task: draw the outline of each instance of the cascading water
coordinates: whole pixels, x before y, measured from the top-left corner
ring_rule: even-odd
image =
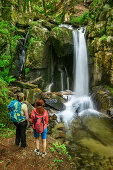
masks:
[[[54,68],[53,60],[52,53],[52,46],[50,46],[50,53],[51,51],[50,56],[50,67],[51,65],[50,69],[50,73],[51,73],[50,77],[51,81],[46,90],[47,92],[51,92],[51,89],[54,84],[53,82]]]
[[[74,88],[73,88],[76,95],[71,96],[69,101],[66,104],[65,102],[66,108],[66,110],[62,112],[61,113],[59,116],[63,116],[64,121],[66,122],[72,120],[73,116],[75,115],[80,116],[84,114],[86,114],[86,110],[87,110],[87,114],[99,114],[99,112],[93,110],[93,103],[91,99],[92,98],[88,96],[89,90],[89,86],[88,69],[87,52],[87,50],[85,38],[85,33],[86,29],[85,28],[81,28],[77,30],[72,30],[73,40],[74,52],[73,61],[74,59],[73,66],[73,72]],[[64,26],[65,28],[65,25]]]
[[[113,125],[112,120],[111,120],[106,116],[102,113],[98,112],[97,111],[93,109],[93,104],[91,99],[88,95],[89,91],[88,84],[88,72],[87,51],[85,39],[84,33],[85,35],[85,31],[82,27],[80,30],[72,31],[73,33],[74,55],[73,70],[74,87],[74,91],[76,95],[71,96],[70,94],[69,99],[69,101],[65,104],[66,106],[66,110],[62,112],[60,112],[58,119],[59,120],[60,120],[60,116],[62,117],[65,123],[68,123],[67,124],[69,128],[66,134],[66,138],[68,141],[69,150],[69,154],[71,154],[73,162],[77,163],[77,159],[75,158],[80,158],[77,165],[77,169],[109,169],[109,167],[107,166],[113,167],[112,165],[113,159]],[[106,163],[106,168],[105,166]]]
[[[74,30],[72,31],[73,35],[74,52],[74,66],[73,64],[74,72],[74,91],[75,91],[77,96],[84,96],[88,95],[89,91],[88,93],[89,86],[88,88],[88,67],[87,54],[86,41],[85,43],[84,31],[82,27],[80,30],[74,31]]]
[[[67,70],[65,66],[64,67],[66,75],[67,85],[67,90],[69,90],[69,78]]]
[[[22,53],[20,57],[20,66],[21,64],[20,71],[20,77],[24,66],[25,60],[25,48],[28,36],[29,32],[29,30],[26,35],[23,48]]]
[[[85,37],[85,33],[86,29],[84,28],[82,28],[75,31],[75,30],[72,31],[73,35],[74,53],[74,63],[73,68],[74,76],[74,91],[76,94],[75,102],[74,102],[77,107],[75,107],[77,112],[80,112],[87,109],[93,109],[93,104],[90,97],[88,96],[89,92],[89,81],[88,72],[87,49]]]

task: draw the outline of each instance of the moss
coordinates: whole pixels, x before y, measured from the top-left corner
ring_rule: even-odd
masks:
[[[55,52],[56,53],[58,57],[66,56],[67,54],[72,53],[72,47],[71,49],[72,45],[72,30],[66,29],[68,28],[60,27],[56,27],[53,29],[52,30],[50,34],[50,40],[53,45]]]

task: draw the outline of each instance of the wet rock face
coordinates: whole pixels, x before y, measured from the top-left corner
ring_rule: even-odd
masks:
[[[113,71],[112,67],[113,63],[113,46],[112,48],[113,40],[113,36],[112,38],[113,32],[113,13],[111,1],[107,1],[107,3],[103,2],[105,3],[102,5],[100,10],[98,9],[96,9],[96,14],[94,14],[92,8],[92,13],[91,17],[95,17],[90,19],[87,29],[87,33],[89,50],[89,55],[93,60],[93,64],[90,65],[90,69],[92,76],[90,76],[91,78],[91,83],[92,85],[107,84],[111,86],[113,86]]]
[[[63,123],[62,122],[60,123],[55,125],[53,129],[52,130],[52,135],[56,140],[57,138],[60,142],[64,142],[65,141],[66,133],[66,129]]]
[[[45,100],[45,104],[59,111],[60,111],[65,109],[65,105],[60,101],[59,101],[56,99],[43,99]]]
[[[113,98],[111,89],[110,89],[106,87],[100,86],[98,86],[92,89],[95,91],[93,91],[93,95],[92,97],[94,102],[97,109],[98,110],[105,113],[109,116],[112,117],[113,115],[112,116],[113,106]]]
[[[26,64],[29,68],[34,69],[42,68],[46,67],[46,64],[44,63],[45,59],[43,55],[45,42],[47,38],[48,30],[41,25],[41,23],[36,24],[38,23],[37,22],[33,25],[32,25],[29,33],[28,40],[28,46],[26,55],[27,61],[26,59]]]
[[[62,57],[67,55],[72,54],[73,48],[72,34],[72,30],[70,30],[64,27],[55,27],[50,33],[50,41],[52,42],[54,50],[58,57]]]
[[[67,74],[66,76],[65,70],[67,70],[69,76],[72,76],[72,72],[73,54],[73,47],[72,32],[73,31],[66,28],[56,27],[53,28],[54,25],[49,23],[42,20],[41,21],[39,20],[38,22],[34,22],[30,29],[28,39],[28,45],[26,53],[26,64],[25,62],[26,67],[29,67],[29,72],[26,77],[26,80],[31,80],[39,78],[37,77],[42,77],[42,82],[40,83],[36,83],[39,84],[42,89],[47,87],[47,86],[51,81],[53,75],[54,78],[54,84],[53,91],[57,91],[61,90],[61,70],[62,72],[63,70],[65,79],[66,79]],[[70,82],[72,81],[70,77]],[[65,84],[65,89],[67,88]]]

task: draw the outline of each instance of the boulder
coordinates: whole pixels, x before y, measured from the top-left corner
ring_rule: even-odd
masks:
[[[47,105],[59,111],[64,110],[65,109],[65,105],[60,101],[59,101],[56,99],[44,99],[46,105]]]
[[[26,63],[27,67],[32,68],[30,69],[46,68],[46,58],[44,58],[44,49],[45,43],[47,39],[48,34],[48,30],[41,25],[41,23],[34,22],[31,26],[29,33],[28,40],[29,41],[26,55]]]

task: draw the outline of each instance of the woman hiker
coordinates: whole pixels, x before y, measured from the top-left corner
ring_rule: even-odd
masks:
[[[26,129],[27,125],[29,128],[29,118],[27,105],[24,103],[24,94],[22,93],[18,93],[17,98],[18,100],[21,104],[21,115],[24,119],[20,122],[18,123],[14,123],[16,127],[16,135],[15,144],[18,145],[19,145],[19,144],[21,140],[21,147],[25,147],[27,146],[26,141]]]
[[[39,137],[41,133],[42,141],[42,157],[45,157],[46,153],[47,155],[46,150],[46,142],[47,132],[48,116],[47,109],[46,111],[43,107],[44,105],[44,101],[42,99],[38,98],[35,103],[35,108],[36,109],[32,110],[31,116],[31,120],[33,123],[33,129],[36,145],[36,149],[33,151],[37,154],[35,155],[39,155],[40,154],[39,149]]]

